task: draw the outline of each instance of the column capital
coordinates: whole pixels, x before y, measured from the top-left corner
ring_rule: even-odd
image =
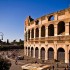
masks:
[[[69,26],[69,22],[66,22],[65,25],[68,26]]]

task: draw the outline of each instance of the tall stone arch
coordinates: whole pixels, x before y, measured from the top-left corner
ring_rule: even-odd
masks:
[[[30,56],[30,47],[28,47],[28,56]]]
[[[28,41],[30,38],[30,30],[28,30]]]
[[[44,24],[41,28],[41,37],[45,37],[45,27]]]
[[[31,38],[34,38],[34,29],[32,29],[31,32]]]
[[[35,58],[38,58],[39,54],[38,56],[39,53],[39,50],[37,46],[35,49]]]
[[[65,22],[61,21],[60,21],[57,26],[57,33],[58,35],[62,35],[65,34]]]
[[[45,48],[43,46],[40,51],[42,52],[40,52],[41,56],[41,59],[45,59]]]
[[[35,37],[39,37],[39,28],[36,28]]]
[[[54,49],[50,47],[49,49],[48,47],[48,58],[49,60],[53,60],[54,58]]]
[[[65,50],[62,48],[58,48],[57,53],[57,59],[58,61],[62,61],[65,62]]]
[[[33,57],[34,49],[35,48],[31,47],[31,57]]]
[[[48,36],[54,36],[54,25],[52,24],[51,23],[48,27]]]

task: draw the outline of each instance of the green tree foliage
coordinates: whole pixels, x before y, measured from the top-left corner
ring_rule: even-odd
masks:
[[[10,61],[6,59],[0,58],[0,70],[9,70],[10,69],[11,63]]]

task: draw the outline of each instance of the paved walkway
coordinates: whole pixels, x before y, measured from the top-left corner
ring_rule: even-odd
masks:
[[[22,70],[21,67],[21,65],[17,65],[16,66],[15,61],[11,61],[12,65],[11,64],[10,70]]]

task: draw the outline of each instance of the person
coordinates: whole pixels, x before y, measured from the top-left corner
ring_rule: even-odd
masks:
[[[15,64],[17,65],[18,64],[17,59],[16,57],[15,59]]]
[[[18,64],[16,59],[15,64],[17,65]]]

